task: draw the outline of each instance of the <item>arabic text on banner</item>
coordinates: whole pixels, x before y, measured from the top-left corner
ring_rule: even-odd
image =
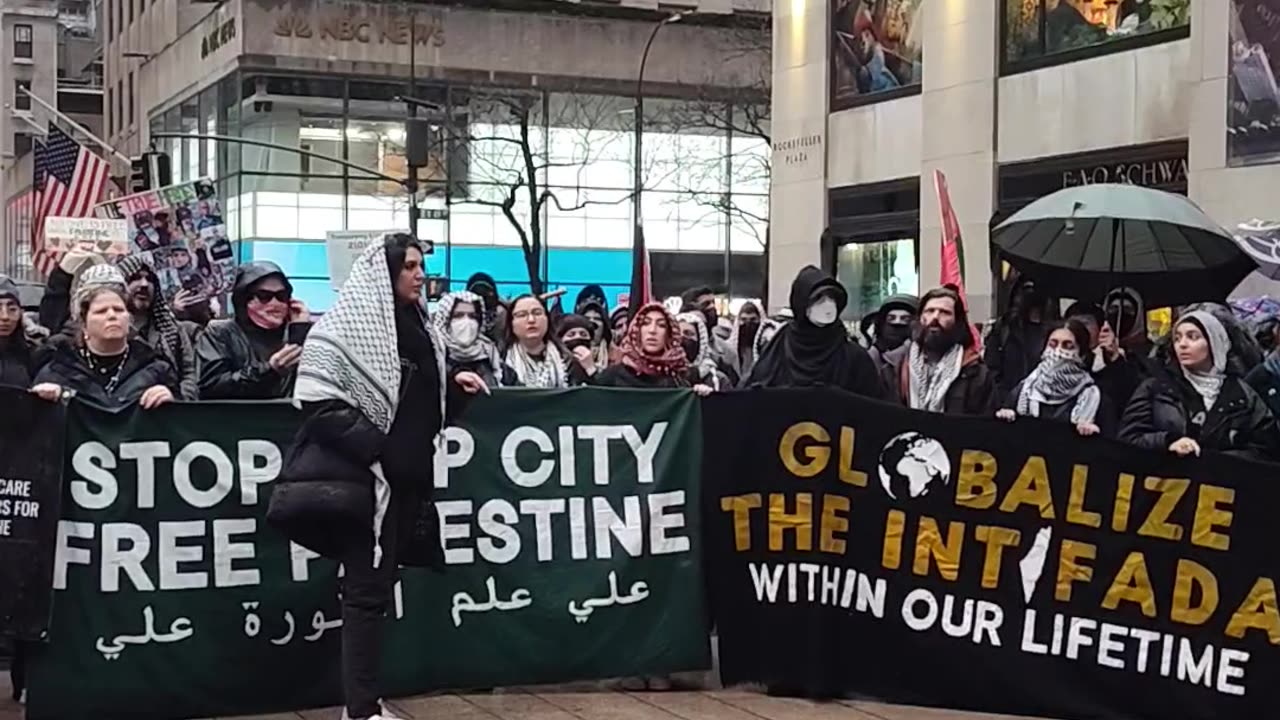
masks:
[[[384,686],[391,697],[445,688],[517,685],[705,669],[709,662],[699,543],[700,420],[693,393],[613,390],[537,391],[502,391],[471,401],[458,427],[448,429],[434,468],[435,502],[445,564],[441,571],[402,568],[385,641]],[[335,565],[285,541],[263,523],[269,493],[299,419],[284,402],[181,404],[111,415],[73,404],[67,438],[63,512],[57,535],[56,601],[51,640],[32,659],[27,710],[29,720],[69,720],[118,716],[179,718],[259,714],[339,703],[340,618]]]

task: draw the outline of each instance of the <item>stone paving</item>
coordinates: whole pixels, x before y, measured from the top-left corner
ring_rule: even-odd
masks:
[[[391,701],[389,709],[407,720],[1018,720],[1012,717],[854,701],[819,703],[803,700],[773,697],[747,690],[719,690],[700,692],[650,692],[541,690],[537,688],[505,689],[485,694],[445,694]],[[340,709],[330,708],[269,715],[219,719],[224,720],[340,720]],[[22,707],[11,701],[7,673],[0,682],[0,720],[23,720]]]

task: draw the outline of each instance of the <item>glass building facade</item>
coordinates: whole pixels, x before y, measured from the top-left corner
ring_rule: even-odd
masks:
[[[420,84],[411,95],[430,103],[420,111],[428,127],[428,162],[419,171],[419,204],[431,217],[419,220],[419,236],[436,244],[427,269],[458,289],[474,272],[489,272],[507,297],[528,290],[530,284],[521,237],[540,234],[539,275],[548,288],[566,287],[571,299],[584,284],[601,283],[613,302],[628,288],[631,270],[634,104],[626,97]],[[204,177],[215,178],[224,203],[229,237],[237,244],[240,262],[266,258],[280,264],[293,280],[298,296],[315,309],[326,309],[333,300],[324,241],[327,230],[407,230],[409,202],[403,185],[295,152],[193,138],[161,138],[154,144],[172,156],[175,182]],[[763,253],[768,216],[769,148],[764,135],[736,131],[729,105],[646,99],[642,199],[646,242],[651,251]],[[287,146],[345,160],[395,178],[407,179],[405,82],[236,72],[166,111],[149,117],[151,133],[219,134]]]

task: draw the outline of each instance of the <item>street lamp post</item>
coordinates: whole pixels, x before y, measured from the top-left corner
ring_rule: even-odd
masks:
[[[643,88],[644,74],[650,50],[659,32],[664,26],[679,22],[688,12],[676,12],[663,19],[655,25],[645,46],[640,63],[636,86],[634,109],[635,121],[633,195],[632,203],[634,223],[633,246],[639,236],[642,225],[641,203],[642,187],[642,143],[644,116],[643,104],[644,98]]]

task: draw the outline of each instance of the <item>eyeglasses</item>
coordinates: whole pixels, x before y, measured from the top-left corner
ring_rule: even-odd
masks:
[[[252,298],[262,304],[266,304],[274,300],[287,304],[291,301],[291,291],[287,289],[283,289],[275,291],[260,289],[252,292]]]
[[[512,316],[515,320],[536,319],[546,316],[546,311],[540,308],[533,308],[533,309],[514,312]]]

